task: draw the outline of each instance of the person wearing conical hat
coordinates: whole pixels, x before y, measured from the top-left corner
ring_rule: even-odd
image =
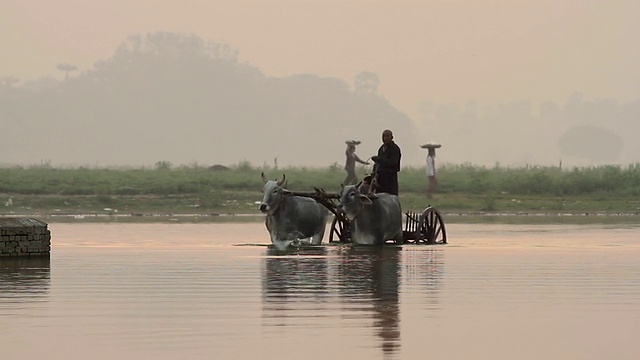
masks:
[[[355,152],[357,144],[358,145],[362,142],[354,140],[346,140],[347,147],[345,152],[346,158],[344,170],[348,173],[344,181],[344,185],[353,185],[358,183],[358,179],[356,174],[355,169],[356,162],[362,164],[368,165],[369,162],[364,161],[357,156]]]

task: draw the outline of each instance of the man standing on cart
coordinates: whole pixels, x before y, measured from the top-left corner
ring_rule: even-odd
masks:
[[[399,195],[398,176],[400,169],[401,151],[399,147],[393,140],[393,134],[391,130],[385,129],[382,133],[382,140],[383,144],[380,147],[377,155],[371,157],[371,160],[375,162],[374,171],[376,175],[376,192],[383,192],[395,195]]]

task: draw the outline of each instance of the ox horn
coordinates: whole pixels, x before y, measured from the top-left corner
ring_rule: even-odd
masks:
[[[261,176],[263,183],[266,183],[267,182],[267,178],[265,176],[263,171],[261,174]]]
[[[286,183],[286,177],[284,173],[283,172],[283,176],[282,179],[277,182],[277,185],[280,186],[281,186]]]

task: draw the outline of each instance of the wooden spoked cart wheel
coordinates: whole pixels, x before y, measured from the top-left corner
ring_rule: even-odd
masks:
[[[422,213],[419,220],[418,236],[416,240],[416,244],[421,242],[429,244],[447,244],[447,239],[445,226],[441,215],[438,210],[432,207],[427,207]]]
[[[351,241],[350,224],[348,219],[344,215],[340,213],[336,213],[332,222],[329,240],[329,243],[334,242],[350,243]]]

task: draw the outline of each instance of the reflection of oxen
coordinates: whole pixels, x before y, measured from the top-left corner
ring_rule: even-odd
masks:
[[[328,212],[326,208],[311,198],[294,196],[286,188],[286,179],[283,173],[282,180],[267,180],[262,172],[262,178],[264,183],[263,192],[263,199],[260,205],[260,211],[267,214],[266,219],[266,226],[272,242],[277,249],[283,250],[292,245],[317,245],[321,243],[324,235]]]
[[[48,294],[50,285],[50,259],[47,257],[30,257],[28,258],[3,258],[0,261],[0,303],[4,300],[10,300],[22,302],[37,301],[42,297]]]
[[[399,355],[403,338],[401,331],[401,320],[407,322],[409,328],[422,329],[421,322],[425,315],[424,310],[430,311],[439,306],[439,294],[444,263],[443,250],[430,247],[404,247],[389,245],[385,246],[341,246],[307,247],[283,252],[270,247],[266,249],[262,269],[262,335],[264,339],[273,340],[291,339],[297,346],[303,346],[296,340],[307,341],[310,333],[315,342],[326,334],[338,336],[352,336],[354,341],[337,343],[324,349],[323,356],[341,358],[341,348],[376,346],[383,354],[378,358],[395,358]],[[289,347],[273,347],[288,356]],[[404,293],[402,303],[399,294],[401,285]],[[278,354],[271,354],[272,358],[285,357]]]
[[[263,318],[271,324],[279,327],[284,326],[292,317],[291,326],[297,326],[304,325],[304,322],[294,316],[297,312],[300,316],[312,316],[321,310],[317,305],[331,298],[331,293],[328,289],[328,282],[327,249],[323,247],[307,247],[284,252],[272,248],[268,249],[264,261],[262,280],[263,304]]]
[[[343,300],[347,300],[351,309],[355,303],[362,305],[357,308],[362,309],[362,319],[368,319],[373,316],[373,326],[381,341],[381,347],[384,354],[392,355],[396,353],[400,345],[400,313],[399,300],[401,247],[390,246],[382,247],[353,247],[343,253],[343,258],[336,274],[340,278],[343,285],[340,290]]]
[[[364,194],[360,192],[357,185],[351,185],[343,187],[338,210],[344,212],[346,216],[351,222],[351,230],[352,240],[355,244],[378,245],[382,244],[387,240],[394,240],[398,244],[402,243],[402,212],[398,196],[386,193],[372,194]]]

